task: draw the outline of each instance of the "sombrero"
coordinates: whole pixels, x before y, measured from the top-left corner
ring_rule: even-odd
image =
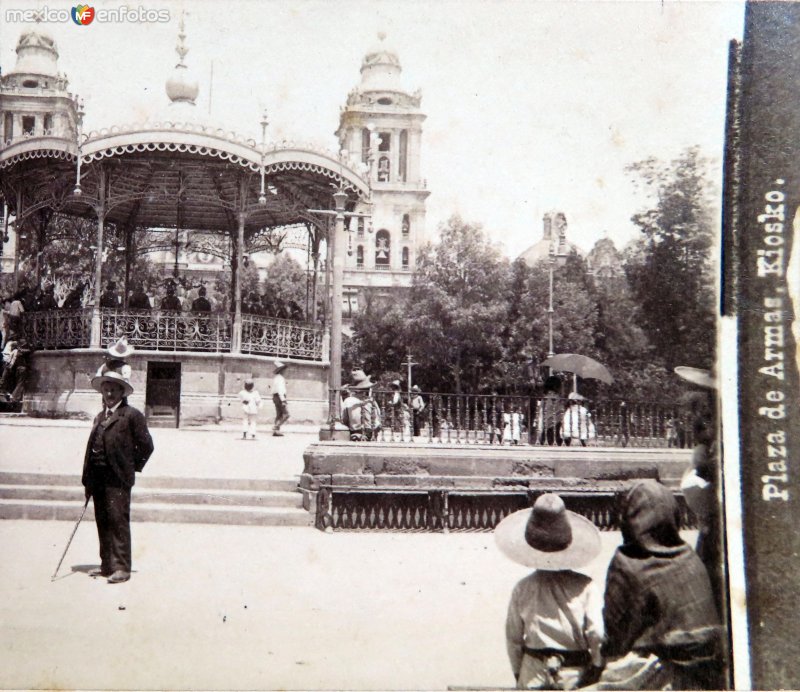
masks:
[[[123,336],[114,344],[108,347],[107,352],[112,358],[119,359],[124,359],[133,354],[135,350],[134,347],[129,345],[127,341],[127,337]]]
[[[555,571],[583,567],[597,556],[601,548],[600,532],[591,521],[565,508],[563,500],[557,494],[544,494],[537,499],[532,509],[523,509],[509,515],[498,524],[494,532],[497,545],[506,556],[517,563],[542,570]]]
[[[134,389],[130,382],[129,378],[120,373],[115,370],[103,370],[101,374],[99,373],[92,378],[91,383],[92,387],[97,391],[102,393],[101,386],[106,382],[112,382],[121,385],[124,391],[123,397],[128,397],[133,393]]]
[[[282,361],[276,359],[273,363],[275,370],[276,374],[277,373],[286,368],[287,364],[282,362]]]
[[[676,366],[673,371],[680,377],[693,384],[706,388],[717,389],[717,384],[716,377],[709,370],[685,366]]]
[[[375,383],[371,381],[370,377],[364,373],[364,371],[360,369],[356,369],[351,372],[351,376],[353,379],[352,383],[345,385],[345,389],[356,390],[362,390],[369,389],[375,386]]]

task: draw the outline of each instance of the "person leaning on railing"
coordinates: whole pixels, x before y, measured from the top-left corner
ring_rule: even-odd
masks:
[[[128,308],[132,310],[152,310],[152,305],[150,299],[145,292],[142,284],[137,284],[134,288],[133,292],[130,297],[128,303]]]
[[[374,385],[369,376],[365,374],[363,370],[357,369],[352,371],[353,382],[345,386],[347,395],[342,404],[342,422],[349,428],[351,441],[361,441],[374,439],[381,429],[381,413],[379,405],[371,396],[371,390]]]
[[[562,446],[563,442],[561,431],[563,414],[563,408],[560,396],[560,390],[561,382],[559,378],[551,375],[544,382],[544,395],[539,404],[536,422],[536,427],[539,433],[539,444]]]

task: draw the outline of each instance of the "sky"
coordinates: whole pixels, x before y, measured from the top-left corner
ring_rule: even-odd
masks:
[[[508,256],[514,257],[541,238],[543,213],[563,210],[568,220],[568,239],[586,251],[605,235],[621,247],[638,235],[629,218],[648,201],[635,189],[626,165],[653,156],[669,162],[688,146],[697,145],[716,162],[713,175],[720,184],[725,110],[728,42],[742,37],[744,2],[729,0],[719,2],[471,0],[389,0],[153,1],[145,5],[134,2],[93,2],[94,9],[120,7],[169,10],[169,22],[107,23],[42,22],[38,26],[56,39],[60,54],[59,67],[70,78],[70,89],[85,99],[85,130],[136,122],[163,111],[168,101],[163,87],[177,60],[175,49],[180,13],[186,9],[187,63],[201,90],[196,107],[203,119],[260,141],[260,118],[265,107],[269,117],[268,139],[312,142],[335,151],[339,111],[351,89],[359,83],[362,56],[378,43],[377,32],[386,32],[385,44],[398,53],[405,87],[422,92],[423,131],[422,170],[428,184],[427,225],[430,234],[453,213],[482,225]],[[58,1],[0,0],[0,65],[6,73],[13,68],[18,34],[36,25],[6,21],[6,9],[71,9],[71,4]]]

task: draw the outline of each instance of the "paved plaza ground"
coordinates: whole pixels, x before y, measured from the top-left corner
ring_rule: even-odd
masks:
[[[88,577],[85,571],[98,564],[95,526],[81,525],[56,581],[50,580],[72,527],[69,522],[1,521],[0,538],[4,558],[0,563],[0,688],[33,689],[445,689],[449,686],[513,686],[504,640],[504,619],[511,588],[528,570],[505,559],[495,547],[492,533],[324,533],[311,528],[291,528],[133,523],[134,575],[130,582],[116,586]],[[208,431],[154,429],[156,452],[144,473],[162,476],[293,478],[302,472],[302,449],[317,437],[312,429],[290,431],[285,437],[238,443],[236,430]],[[89,424],[0,420],[0,470],[78,474]],[[601,580],[620,534],[603,533],[603,552],[590,569]]]

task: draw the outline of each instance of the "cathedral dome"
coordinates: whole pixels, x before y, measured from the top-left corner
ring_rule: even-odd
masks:
[[[360,87],[360,91],[403,91],[400,80],[401,66],[397,53],[385,44],[386,33],[378,33],[379,43],[367,52],[362,62],[361,71],[362,76]]]
[[[58,77],[57,62],[59,56],[55,41],[47,34],[37,31],[29,31],[21,34],[16,48],[17,58],[16,65],[10,74],[28,74]]]

